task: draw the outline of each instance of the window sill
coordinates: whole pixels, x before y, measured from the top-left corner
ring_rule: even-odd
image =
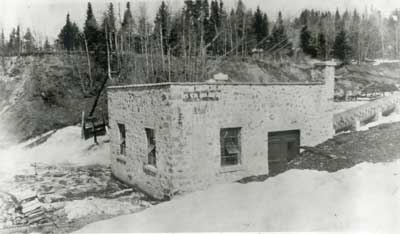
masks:
[[[226,166],[221,166],[220,171],[220,173],[226,173],[239,171],[243,170],[243,165],[239,164],[240,165]]]
[[[148,175],[154,176],[157,175],[158,170],[155,166],[148,164],[143,166],[143,171]]]

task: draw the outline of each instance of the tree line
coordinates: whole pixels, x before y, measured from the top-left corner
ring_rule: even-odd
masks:
[[[219,59],[227,56],[246,57],[258,54],[276,59],[288,56],[305,55],[322,60],[338,59],[347,64],[353,60],[359,62],[376,58],[400,58],[399,32],[400,10],[395,10],[388,16],[384,17],[380,11],[373,9],[366,9],[362,14],[356,10],[340,12],[321,11],[306,9],[296,18],[285,18],[280,11],[273,20],[259,6],[254,10],[247,8],[242,0],[238,0],[236,6],[229,9],[225,7],[223,0],[185,0],[182,9],[173,12],[165,1],[161,2],[153,20],[147,13],[145,2],[132,6],[139,10],[137,15],[133,14],[131,3],[127,2],[121,15],[116,12],[113,4],[109,3],[100,18],[95,17],[91,2],[87,5],[85,22],[82,29],[66,15],[65,23],[52,46],[47,39],[39,44],[28,28],[23,37],[19,26],[11,32],[8,41],[2,32],[0,39],[0,51],[4,54],[16,54],[35,51],[78,51],[87,55],[90,75],[93,66],[105,71],[110,76],[114,74],[123,77],[133,73],[143,75],[147,81],[156,82],[172,80],[176,77],[183,77],[187,80],[204,78],[208,59]]]
[[[293,25],[294,28],[301,29],[300,34],[300,48],[307,54],[315,58],[326,59],[337,58],[347,63],[353,60],[359,62],[369,59],[383,58],[396,59],[400,58],[399,41],[400,10],[394,10],[388,17],[384,17],[381,11],[372,8],[361,13],[356,10],[352,11],[346,11],[341,14],[337,9],[335,13],[310,10],[303,10],[300,15],[295,21]]]

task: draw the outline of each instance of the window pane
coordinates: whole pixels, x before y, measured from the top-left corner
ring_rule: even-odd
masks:
[[[119,133],[119,137],[120,143],[119,141],[120,147],[120,151],[119,153],[123,155],[127,154],[126,153],[126,132],[125,125],[123,124],[118,123],[117,126],[118,124]]]
[[[227,128],[225,129],[221,129],[220,132],[221,155],[221,165],[224,166],[231,165],[235,165],[239,164],[240,160],[241,151],[240,140],[240,128]]]
[[[155,129],[145,128],[146,135],[147,141],[147,150],[148,164],[155,166],[156,166],[156,146],[154,130]]]

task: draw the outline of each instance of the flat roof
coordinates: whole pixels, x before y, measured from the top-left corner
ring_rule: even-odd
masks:
[[[265,86],[288,85],[296,85],[300,86],[315,85],[323,85],[326,83],[323,81],[317,81],[313,82],[279,82],[263,83],[241,82],[168,82],[160,83],[138,84],[126,85],[110,86],[106,88],[111,89],[115,89],[148,88],[152,88],[172,86],[188,86],[203,85],[226,86]]]

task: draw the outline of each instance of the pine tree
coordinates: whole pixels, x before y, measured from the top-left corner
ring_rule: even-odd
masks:
[[[6,53],[5,49],[6,51],[6,42],[5,40],[4,29],[2,29],[0,37],[0,52],[1,54],[5,54]]]
[[[256,39],[256,43],[258,44],[263,41],[265,41],[267,36],[268,36],[268,22],[267,15],[262,13],[259,6],[258,6],[255,13],[254,12],[253,23],[254,34]],[[261,47],[263,47],[263,45],[258,46]]]
[[[9,36],[8,45],[7,44],[8,50],[8,52],[13,53],[15,53],[17,48],[17,44],[16,39],[17,41],[16,34],[16,30],[17,29],[13,28]]]
[[[357,60],[360,60],[360,36],[360,31],[361,19],[356,9],[355,9],[353,13],[353,16],[351,21],[350,32],[350,39],[353,52],[352,50],[353,57]]]
[[[126,9],[124,13],[122,24],[122,30],[125,32],[133,32],[133,27],[134,29],[135,23],[134,18],[133,18],[130,6],[130,2],[127,2],[126,7]]]
[[[336,9],[335,16],[335,29],[336,33],[340,32],[343,28],[343,21],[341,20],[341,16],[338,9]]]
[[[314,41],[312,37],[311,33],[308,29],[308,26],[306,25],[302,28],[300,36],[300,46],[305,54],[307,54],[314,58],[317,56],[317,51],[315,47],[314,46]]]
[[[172,18],[171,23],[171,28],[170,33],[168,37],[168,45],[170,46],[172,55],[177,56],[183,55],[182,54],[182,47],[180,39],[182,32],[183,34],[182,16],[180,15],[176,15]]]
[[[70,16],[71,15],[67,14],[66,19],[66,23],[61,30],[58,36],[58,39],[63,48],[68,51],[78,49],[79,47],[79,39],[80,41],[79,34],[79,30],[78,26],[70,21]]]
[[[29,28],[28,28],[26,33],[25,34],[23,38],[24,41],[23,41],[25,49],[25,52],[30,53],[34,52],[35,50],[34,38]]]
[[[20,26],[18,24],[16,32],[16,51],[18,54],[19,57],[19,53],[20,55],[22,45],[21,34]]]
[[[221,18],[219,6],[218,2],[216,0],[212,0],[211,3],[211,10],[209,23],[206,29],[206,41],[209,42],[214,39],[214,38],[221,30]],[[222,44],[220,38],[219,40],[217,39],[209,49],[210,52],[215,55],[221,53],[221,48]]]
[[[324,33],[320,32],[319,34],[318,32],[318,41],[317,54],[317,58],[321,60],[327,60],[327,42]]]
[[[277,20],[272,30],[271,35],[270,48],[273,48],[273,50],[280,49],[291,49],[292,45],[289,40],[284,27],[283,22],[282,13],[280,12],[279,11]]]
[[[333,53],[334,57],[342,61],[343,63],[348,64],[351,60],[351,55],[352,49],[347,35],[345,31],[343,30],[341,30],[337,35],[335,41],[333,49]]]
[[[44,43],[44,47],[43,47],[45,51],[49,52],[50,50],[51,52],[51,46],[47,37],[46,38]]]
[[[157,39],[158,37],[158,41],[162,40],[163,50],[164,54],[166,54],[168,50],[169,45],[168,44],[168,38],[170,26],[170,15],[168,7],[164,1],[162,1],[157,13],[156,16],[154,24],[155,24],[154,30],[154,34]]]
[[[86,18],[84,25],[83,33],[87,43],[88,49],[92,51],[96,50],[97,45],[99,41],[98,38],[98,25],[95,16],[94,17],[92,6],[90,2],[88,2],[88,4]]]

